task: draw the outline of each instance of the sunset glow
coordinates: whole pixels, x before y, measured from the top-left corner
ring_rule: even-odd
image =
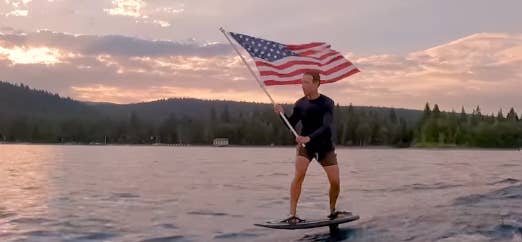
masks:
[[[322,85],[320,90],[342,105],[388,106],[421,109],[426,102],[437,103],[444,110],[465,108],[469,110],[479,105],[486,111],[508,110],[512,106],[521,109],[519,88],[522,84],[522,34],[516,19],[522,19],[518,13],[510,13],[515,7],[493,6],[511,17],[510,21],[479,13],[490,12],[492,6],[475,3],[476,11],[468,12],[460,6],[452,6],[453,12],[443,19],[433,11],[434,6],[447,6],[440,2],[418,2],[414,12],[389,2],[381,4],[384,12],[375,12],[374,4],[364,3],[352,4],[344,3],[319,9],[306,5],[298,6],[278,2],[280,10],[270,12],[271,22],[255,15],[265,4],[232,0],[226,9],[217,2],[152,1],[132,0],[91,1],[88,6],[76,2],[52,1],[8,0],[0,2],[0,71],[3,79],[57,92],[61,95],[81,100],[126,103],[142,102],[164,98],[188,97],[208,99],[269,102],[255,79],[218,29],[221,25],[230,30],[289,44],[317,41],[328,42],[362,71],[358,74],[332,84]],[[292,103],[303,94],[298,86],[272,86],[267,88],[277,102]],[[292,19],[284,18],[284,10],[298,7]],[[250,57],[240,48],[248,64],[256,70]],[[348,13],[338,10],[348,7],[359,10]],[[445,28],[433,24],[434,20],[443,21]],[[316,10],[318,18],[304,14]],[[343,23],[344,27],[340,31],[334,23]],[[365,19],[364,31],[360,26],[360,19]]]
[[[45,47],[28,48],[24,47],[17,47],[9,49],[4,48],[0,46],[0,55],[4,56],[14,64],[41,64],[50,65],[60,63],[61,54],[59,50]]]

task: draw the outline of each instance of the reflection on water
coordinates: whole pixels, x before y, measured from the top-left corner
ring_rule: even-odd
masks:
[[[1,145],[0,150],[0,195],[1,193],[0,205],[0,234],[7,234],[17,232],[25,233],[26,230],[30,230],[38,227],[40,223],[45,223],[47,220],[49,209],[47,201],[50,196],[51,183],[52,181],[50,169],[53,169],[58,163],[54,162],[59,159],[60,151],[59,147],[47,146],[33,146]],[[18,226],[24,224],[29,226]]]
[[[518,241],[522,234],[522,154],[518,151],[470,150],[359,149],[337,149],[341,171],[342,194],[338,203],[340,208],[353,211],[361,216],[361,220],[342,226],[338,234],[328,234],[328,228],[290,231],[273,230],[255,227],[252,223],[285,217],[288,212],[288,187],[293,171],[294,148],[250,148],[110,146],[0,145],[0,241],[210,241],[480,241]],[[328,209],[328,184],[323,169],[313,161],[304,183],[298,213],[307,219],[326,216]]]

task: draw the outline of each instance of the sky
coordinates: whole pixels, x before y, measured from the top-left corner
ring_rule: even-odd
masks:
[[[426,102],[438,105],[443,111],[460,110],[463,106],[469,114],[477,105],[486,114],[497,113],[501,108],[505,115],[511,106],[522,113],[522,13],[522,0],[500,0],[495,2],[483,0],[404,0],[327,1],[318,6],[317,1],[187,0],[0,0],[0,80],[15,83],[22,83],[83,101],[125,103],[133,103],[168,98],[185,97],[270,103],[268,99],[218,28],[289,44],[323,41],[330,44],[358,67],[362,72],[337,82],[320,86],[320,91],[341,105],[372,106],[423,109]],[[303,95],[299,85],[267,87],[277,103],[292,103]]]

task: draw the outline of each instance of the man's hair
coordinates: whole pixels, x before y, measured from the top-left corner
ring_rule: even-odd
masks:
[[[311,70],[304,72],[304,75],[308,75],[312,76],[313,79],[312,80],[313,82],[318,84],[319,86],[320,84],[320,75],[318,71]]]

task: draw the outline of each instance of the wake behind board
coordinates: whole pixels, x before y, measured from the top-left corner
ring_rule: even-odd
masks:
[[[298,229],[307,229],[321,227],[326,226],[330,226],[330,229],[334,229],[340,224],[349,222],[354,221],[359,219],[359,215],[351,214],[349,215],[340,217],[332,220],[327,218],[323,219],[319,219],[307,220],[305,222],[301,222],[296,224],[282,223],[278,221],[269,221],[264,223],[254,224],[254,225],[262,227],[270,228],[275,229],[287,229],[291,230]]]

